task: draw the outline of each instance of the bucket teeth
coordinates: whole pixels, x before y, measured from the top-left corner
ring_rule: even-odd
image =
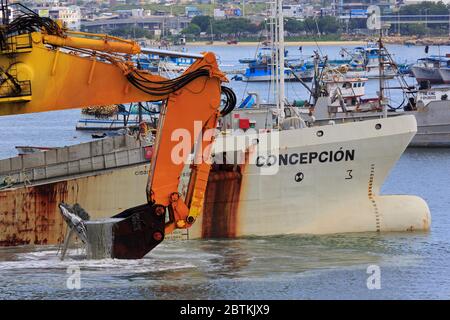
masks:
[[[70,229],[75,231],[76,233],[83,242],[83,243],[87,243],[88,242],[86,225],[84,221],[80,216],[76,214],[76,212],[72,206],[62,203],[59,206],[61,214],[64,220],[67,224]]]

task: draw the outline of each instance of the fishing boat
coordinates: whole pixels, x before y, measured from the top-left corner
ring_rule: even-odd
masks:
[[[349,69],[347,73],[347,77],[363,77],[371,79],[376,79],[380,77],[380,74],[383,74],[384,79],[392,79],[396,75],[396,71],[386,64],[386,56],[384,51],[380,51],[380,48],[375,44],[368,44],[368,47],[358,47],[354,49],[353,58],[349,65]],[[383,64],[383,73],[380,73],[380,58]]]
[[[181,57],[177,56],[169,56],[161,55],[157,53],[142,53],[132,58],[136,65],[142,69],[147,70],[151,72],[157,73],[165,77],[173,78],[179,75],[185,71],[188,67],[194,63],[195,58],[186,56]]]
[[[183,73],[190,66],[195,62],[195,58],[183,57],[167,57],[160,59],[159,66],[159,74],[166,77],[172,78]]]
[[[148,70],[152,72],[158,72],[159,70],[159,57],[155,55],[145,54],[141,53],[133,57],[132,61],[136,64],[136,66],[140,69]]]
[[[442,68],[446,68],[450,67],[450,58],[442,56],[431,55],[431,56],[424,58],[418,59],[416,64],[412,66],[411,70],[414,76],[418,82],[427,81],[433,84],[439,84],[444,82],[442,75],[446,76],[447,81],[447,73],[445,72],[441,73],[439,70]]]
[[[243,76],[242,81],[251,82],[265,82],[272,81],[278,71],[274,68],[274,64],[273,62],[275,54],[273,47],[261,47],[258,51],[257,55],[255,59],[248,58],[240,59],[239,62],[244,63],[248,65],[242,75]],[[301,79],[303,81],[308,82],[312,80],[313,70],[306,65],[303,61],[293,60],[286,60],[290,62],[290,68],[285,68],[283,73],[285,81],[297,81],[297,79]],[[287,58],[287,51],[284,52],[285,58]]]
[[[342,81],[337,81],[342,77],[336,69],[329,69],[330,73],[325,72],[323,78],[316,82],[318,86],[311,91],[312,103],[306,106],[301,105],[299,111],[302,118],[310,126],[320,126],[331,122],[342,123],[385,117],[395,117],[403,115],[412,115],[416,117],[418,132],[408,145],[412,147],[450,147],[450,87],[429,87],[428,82],[420,83],[418,87],[408,85],[402,75],[398,74],[399,85],[398,89],[403,90],[404,100],[399,106],[391,105],[384,95],[385,88],[380,87],[380,96],[371,98],[364,98],[364,96],[346,98],[341,88],[330,96],[330,103],[315,103],[322,92],[333,92],[328,78],[332,77],[337,87]],[[354,90],[354,86],[359,86],[355,83],[346,85]],[[358,93],[363,94],[362,89]]]

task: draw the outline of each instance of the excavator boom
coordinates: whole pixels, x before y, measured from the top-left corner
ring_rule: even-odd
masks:
[[[203,139],[203,134],[206,130],[215,128],[220,115],[221,93],[224,89],[229,98],[227,112],[234,108],[235,98],[231,90],[220,85],[228,80],[219,69],[214,53],[205,53],[180,76],[173,79],[168,79],[137,68],[131,59],[131,55],[141,53],[141,48],[135,42],[104,35],[70,32],[48,18],[41,18],[31,13],[24,13],[20,18],[2,27],[0,35],[0,116],[103,105],[148,101],[164,101],[160,115],[157,137],[151,162],[147,191],[148,203],[125,211],[113,217],[118,221],[112,225],[113,240],[109,249],[113,258],[140,258],[162,241],[165,234],[179,228],[189,228],[202,210],[204,193],[210,165],[204,159],[192,167],[193,176],[189,186],[189,198],[183,200],[178,193],[178,184],[183,168],[193,150],[208,150],[211,139]],[[89,240],[89,225],[74,218],[71,207],[62,203],[60,207],[64,218],[71,227],[88,232],[80,238]],[[189,152],[173,153],[181,142],[173,134],[178,130],[184,130],[183,143],[188,146]],[[202,130],[195,130],[199,123]]]

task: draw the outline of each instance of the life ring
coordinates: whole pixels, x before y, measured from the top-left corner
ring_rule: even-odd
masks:
[[[151,146],[147,146],[149,147],[144,147],[145,153],[145,157],[147,160],[151,160],[153,155],[153,147]]]

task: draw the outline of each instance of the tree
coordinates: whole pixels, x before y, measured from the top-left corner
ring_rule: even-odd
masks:
[[[250,33],[255,34],[261,30],[261,25],[257,25],[253,23],[249,20],[244,18],[231,18],[229,19],[217,20],[213,20],[213,29],[215,34],[224,35],[228,35],[232,34],[237,37],[243,33]]]
[[[438,15],[447,14],[449,9],[442,1],[436,2],[424,1],[416,4],[406,5],[401,7],[399,14],[402,15],[424,15],[425,13],[429,15]]]
[[[435,2],[428,1],[424,1],[420,3],[402,6],[399,11],[399,15],[420,15],[424,16],[429,15],[447,15],[449,11],[450,7],[441,1]],[[435,24],[428,24],[428,28],[434,30],[434,33],[447,33],[448,31],[447,24]],[[411,25],[407,24],[405,30],[407,32],[413,32],[413,30],[417,30],[419,32],[426,32],[426,28],[418,27],[418,25]],[[402,31],[403,33],[403,26]]]
[[[284,20],[284,28],[287,32],[294,33],[299,33],[303,31],[305,31],[305,25],[302,21],[290,18]]]
[[[338,33],[340,28],[340,24],[337,18],[336,17],[328,16],[323,16],[325,17],[320,17],[317,22],[318,22],[318,25],[320,32],[328,34],[329,33]]]
[[[193,35],[199,35],[201,31],[201,28],[197,25],[193,23],[190,23],[186,28],[182,30],[182,34]]]
[[[349,30],[359,29],[363,29],[367,28],[367,19],[355,18],[353,18],[349,20],[349,27],[348,25]]]
[[[427,28],[422,24],[407,24],[404,26],[402,26],[402,34],[404,31],[404,33],[412,35],[425,35],[427,32]]]
[[[202,33],[203,32],[210,32],[210,26],[211,22],[213,19],[209,16],[194,16],[196,17],[192,18],[191,23],[195,24],[200,27]]]

